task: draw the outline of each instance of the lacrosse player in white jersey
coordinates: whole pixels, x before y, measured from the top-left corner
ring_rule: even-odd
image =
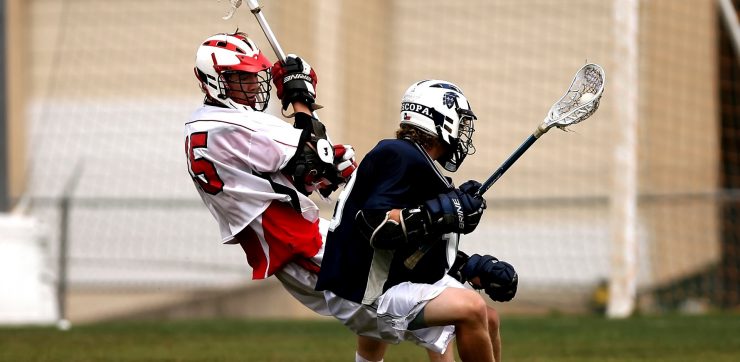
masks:
[[[307,63],[290,54],[284,63],[277,62],[273,65],[243,32],[212,35],[202,42],[197,52],[194,71],[205,97],[203,106],[194,112],[184,128],[188,171],[204,203],[218,222],[223,243],[240,244],[253,271],[252,279],[265,279],[274,274],[295,298],[311,309],[323,315],[330,315],[323,293],[314,290],[323,253],[323,237],[326,221],[319,218],[317,205],[306,196],[315,191],[327,196],[345,182],[355,169],[354,152],[350,145],[330,145],[323,124],[311,116],[315,103],[316,74]],[[294,125],[264,112],[270,99],[271,77],[274,83],[284,112],[291,104],[294,111]],[[357,349],[383,353],[385,344],[374,339],[360,337]]]

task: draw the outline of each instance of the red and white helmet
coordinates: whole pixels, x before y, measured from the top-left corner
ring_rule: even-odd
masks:
[[[202,89],[209,99],[230,108],[244,111],[251,110],[262,111],[266,109],[269,100],[271,87],[271,64],[252,40],[243,33],[236,32],[231,34],[222,33],[214,35],[206,39],[200,46],[197,51],[194,71]],[[248,94],[248,99],[232,99],[227,95],[228,86],[223,76],[232,72],[254,73],[257,77],[249,81],[240,81],[240,90]]]
[[[451,172],[455,172],[468,154],[476,152],[472,142],[472,135],[474,131],[474,121],[476,117],[472,111],[469,102],[460,89],[452,83],[441,80],[424,80],[414,84],[408,88],[403,97],[401,107],[401,125],[410,125],[424,132],[437,137],[442,143],[447,145],[448,152],[437,160],[445,169]]]

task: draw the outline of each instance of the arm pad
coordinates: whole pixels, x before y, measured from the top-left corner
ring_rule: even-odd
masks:
[[[311,187],[314,183],[319,181],[324,173],[327,166],[320,158],[316,150],[315,142],[308,132],[304,130],[300,143],[295,153],[283,169],[283,172],[292,177],[295,188],[304,195],[308,195],[312,193]]]
[[[294,128],[303,130],[300,137],[298,147],[294,155],[287,164],[284,169],[286,173],[293,177],[294,185],[298,191],[306,195],[311,194],[317,186],[321,184],[322,179],[326,178],[331,183],[337,184],[333,164],[324,160],[326,159],[333,160],[334,157],[333,150],[326,139],[326,133],[324,125],[318,120],[307,114],[298,112],[295,116]]]
[[[380,249],[394,249],[407,244],[417,244],[428,235],[432,233],[431,222],[426,211],[419,208],[401,209],[401,218],[400,223],[390,219],[390,211],[385,212],[370,210],[360,210],[355,217],[356,225],[360,233],[370,244],[373,248]]]

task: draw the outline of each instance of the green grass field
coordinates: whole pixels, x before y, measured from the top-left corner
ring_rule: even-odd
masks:
[[[74,327],[65,332],[50,328],[0,328],[0,361],[344,361],[354,361],[354,336],[334,320],[308,321],[209,321],[142,322],[108,323]],[[676,316],[644,317],[614,321],[593,317],[503,317],[504,357],[505,361],[740,361],[740,315],[713,315],[709,316]],[[425,361],[426,355],[422,349],[411,344],[406,343],[389,348],[385,361]]]

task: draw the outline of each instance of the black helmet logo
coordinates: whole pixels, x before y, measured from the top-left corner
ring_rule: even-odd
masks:
[[[449,108],[450,109],[454,108],[453,107],[457,108],[457,99],[459,96],[457,93],[453,92],[446,92],[443,97],[443,104]]]

